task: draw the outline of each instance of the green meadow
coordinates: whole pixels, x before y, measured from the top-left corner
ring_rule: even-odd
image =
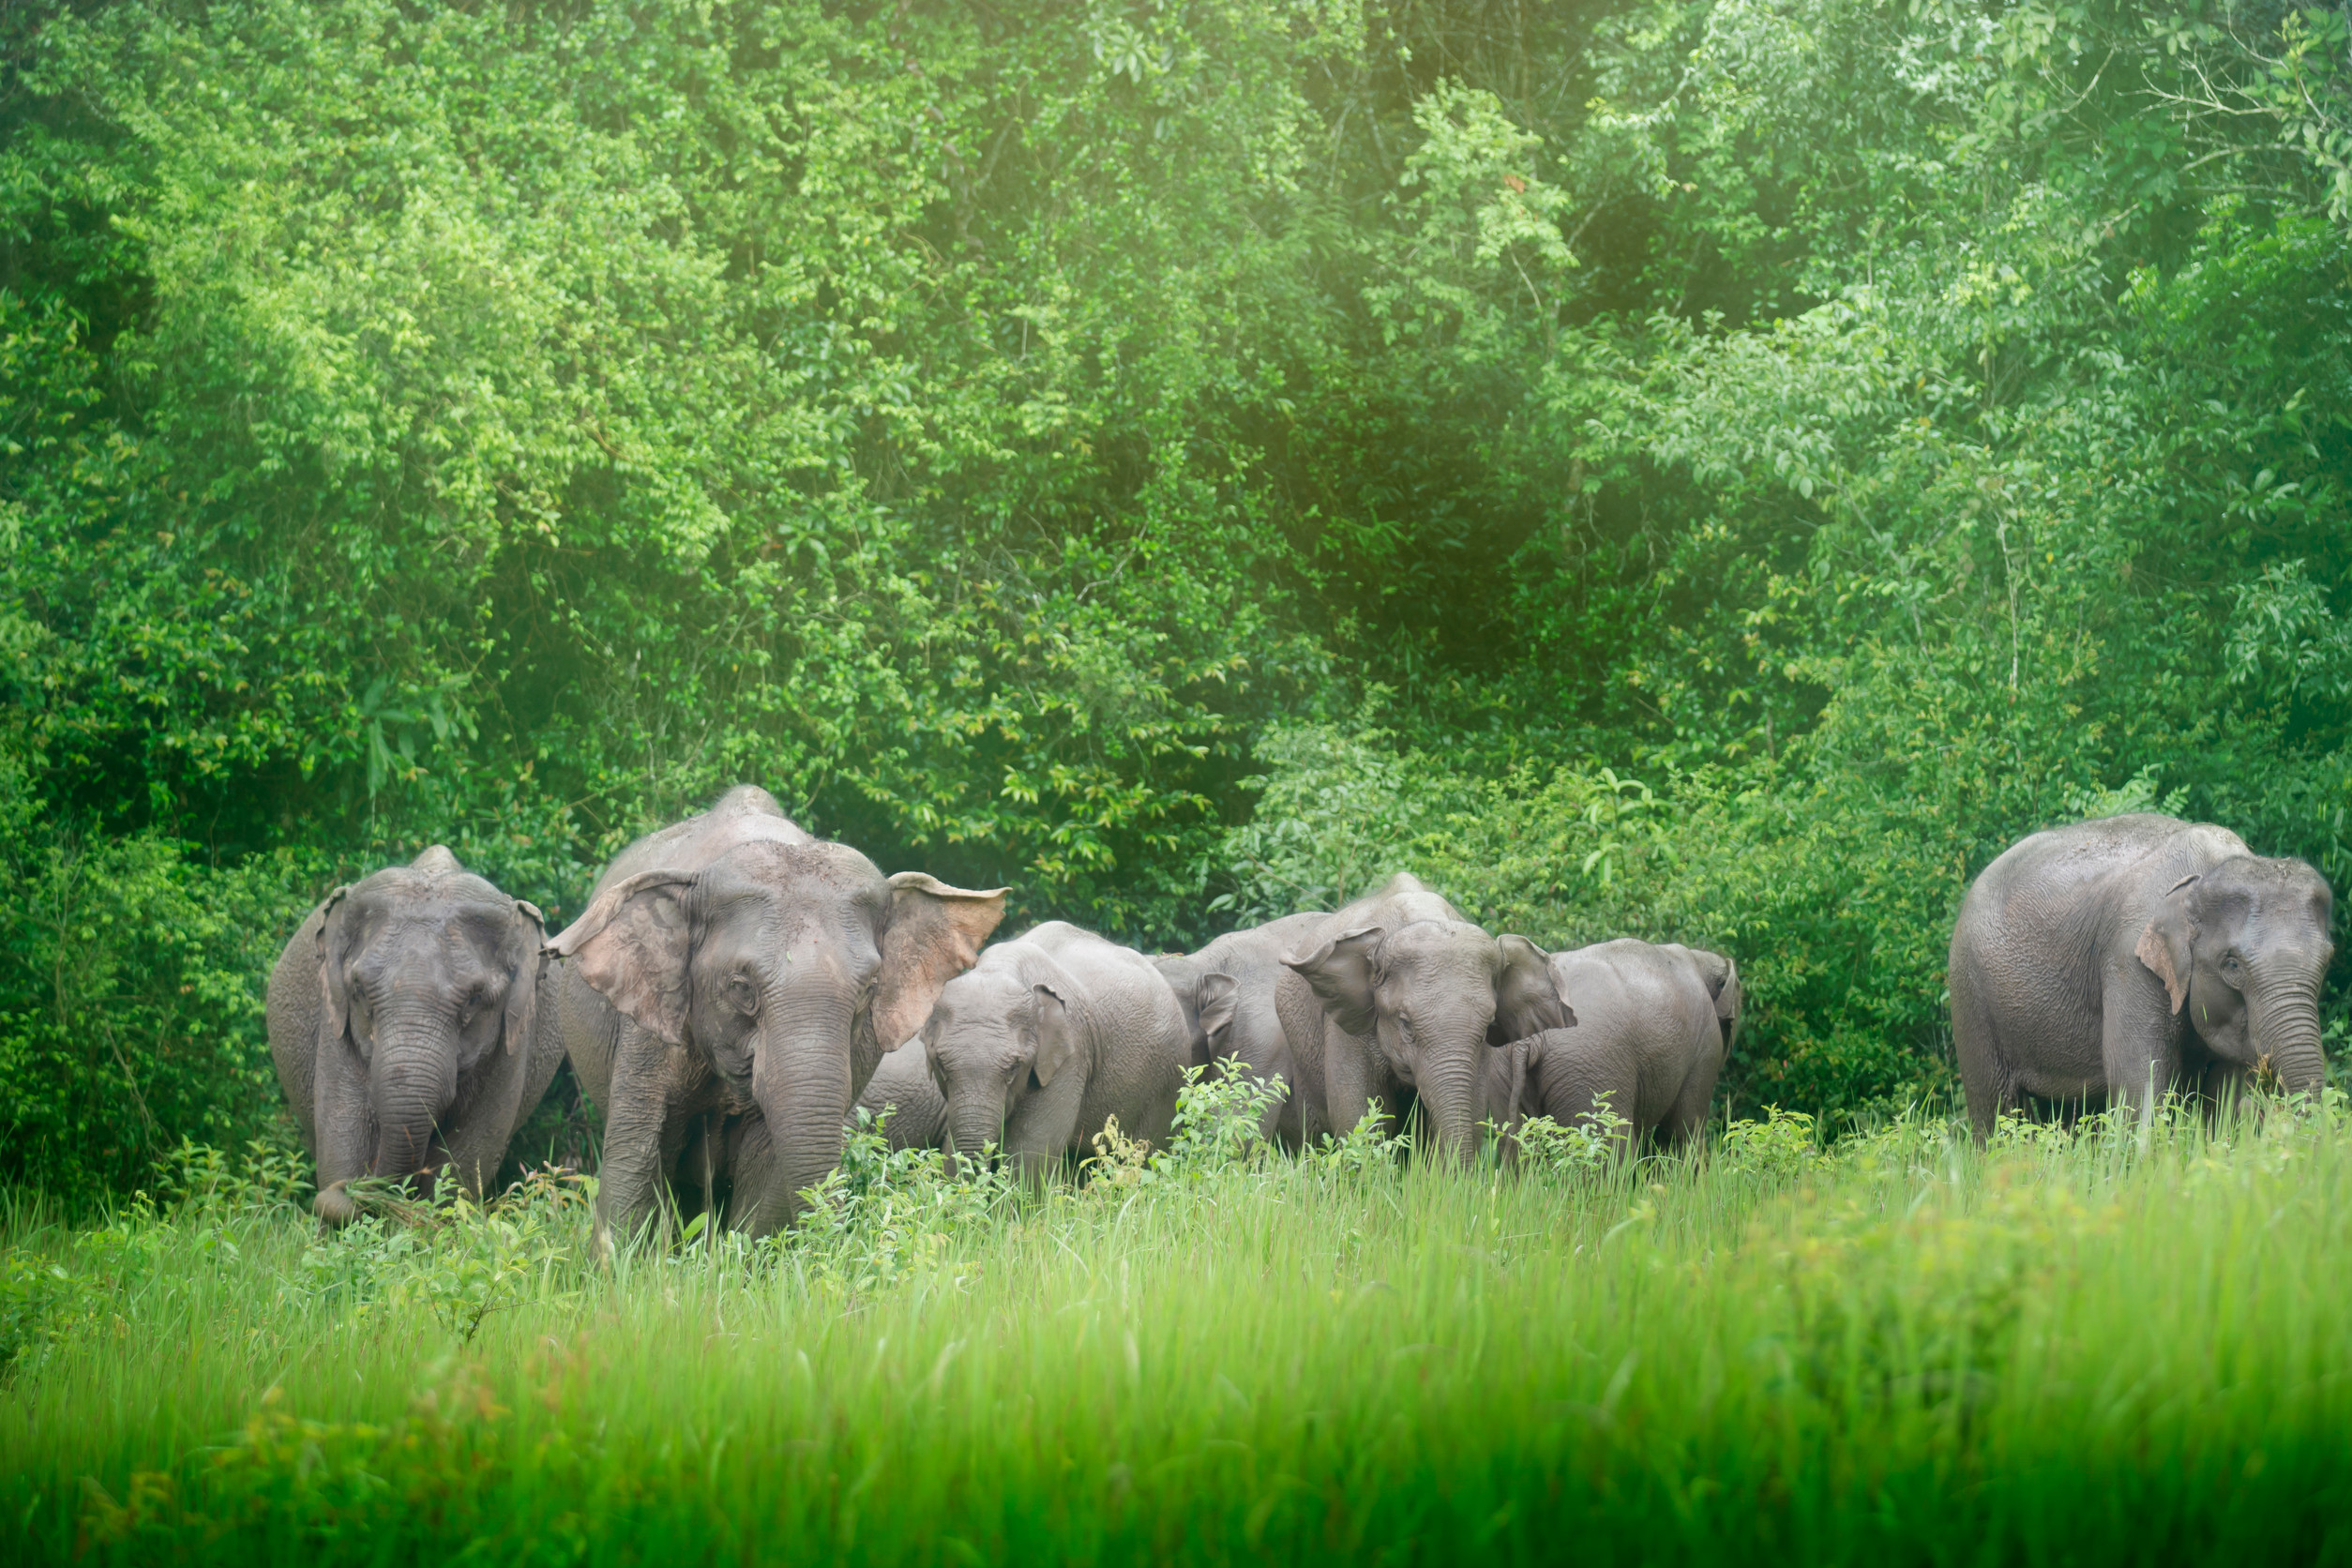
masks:
[[[97,1229],[68,1230],[19,1208],[9,1252],[12,1369],[0,1422],[8,1555],[18,1560],[349,1562],[1603,1561],[1976,1562],[2343,1561],[2352,1553],[2352,1135],[2340,1107],[2209,1128],[2191,1118],[2137,1130],[2014,1124],[1982,1152],[1940,1120],[1907,1116],[1822,1152],[1802,1118],[1733,1124],[1704,1159],[1435,1169],[1361,1138],[1299,1162],[1184,1148],[1037,1198],[944,1179],[934,1165],[861,1146],[813,1223],[780,1244],[663,1248],[583,1269],[586,1208],[577,1186],[541,1179],[487,1213],[415,1213],[324,1240],[292,1201],[283,1165],[191,1157],[169,1199],[137,1200]]]

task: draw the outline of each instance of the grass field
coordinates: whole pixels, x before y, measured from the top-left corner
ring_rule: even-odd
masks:
[[[11,1376],[0,1411],[1,1554],[12,1560],[419,1562],[1385,1560],[2102,1562],[2352,1561],[2352,1134],[2341,1108],[2208,1132],[2193,1120],[2130,1134],[2018,1127],[1980,1154],[1938,1121],[1906,1121],[1819,1154],[1801,1120],[1737,1126],[1707,1160],[1610,1172],[1569,1147],[1544,1171],[1402,1169],[1364,1142],[1313,1162],[1226,1160],[1213,1148],[1027,1204],[864,1151],[824,1224],[785,1245],[680,1249],[584,1270],[582,1195],[547,1181],[491,1213],[364,1223],[323,1244],[294,1203],[290,1164],[193,1161],[169,1200],[72,1232],[19,1205],[5,1269]]]

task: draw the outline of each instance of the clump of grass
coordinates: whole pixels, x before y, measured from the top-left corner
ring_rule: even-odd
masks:
[[[1907,1561],[2320,1559],[2350,1552],[2352,1144],[2341,1101],[2207,1125],[2194,1114],[2137,1126],[2011,1124],[1983,1152],[1939,1119],[1908,1116],[1825,1150],[1799,1118],[1734,1125],[1702,1156],[1432,1168],[1370,1135],[1292,1160],[1225,1134],[1245,1112],[1210,1090],[1170,1148],[1110,1159],[1103,1180],[1033,1195],[861,1138],[803,1228],[776,1241],[639,1251],[602,1274],[586,1266],[584,1196],[552,1178],[495,1206],[321,1237],[294,1204],[259,1191],[137,1205],[97,1231],[21,1226],[7,1256],[84,1282],[0,1404],[0,1492],[15,1556],[133,1560],[411,1561],[468,1549],[497,1560],[1159,1561],[1281,1559]]]

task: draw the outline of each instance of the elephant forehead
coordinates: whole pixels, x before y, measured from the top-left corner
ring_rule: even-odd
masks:
[[[374,902],[358,910],[361,952],[380,961],[405,957],[478,957],[502,946],[515,919],[512,905],[502,899],[492,903],[405,897]]]
[[[931,1014],[931,1032],[936,1039],[969,1045],[978,1041],[1016,1040],[1022,1030],[1032,1000],[1031,989],[1011,973],[971,972],[958,976],[943,987]]]
[[[1498,943],[1482,928],[1460,921],[1414,921],[1387,935],[1380,943],[1380,957],[1382,968],[1392,970],[1405,968],[1470,972],[1491,975],[1500,962]]]
[[[870,860],[855,850],[829,841],[817,840],[791,843],[770,838],[733,844],[714,857],[701,873],[704,883],[757,885],[790,889],[806,894],[824,892],[880,899],[886,896],[887,884]]]

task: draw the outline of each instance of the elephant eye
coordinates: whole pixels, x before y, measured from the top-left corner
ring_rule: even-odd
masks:
[[[727,982],[726,991],[729,1002],[740,1011],[747,1015],[757,1012],[758,990],[746,976],[735,975]]]

